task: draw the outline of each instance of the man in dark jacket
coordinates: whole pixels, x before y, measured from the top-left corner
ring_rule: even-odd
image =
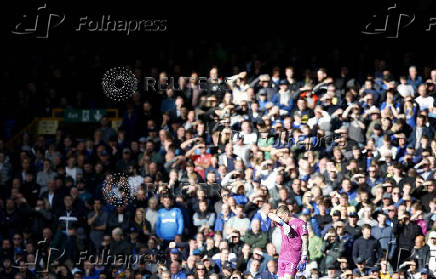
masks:
[[[230,253],[234,253],[237,255],[241,253],[244,242],[240,240],[240,232],[235,230],[229,236],[229,247]]]
[[[410,258],[416,260],[417,264],[417,269],[420,270],[427,267],[429,262],[430,256],[430,248],[425,242],[425,237],[420,235],[416,237],[415,245],[411,253],[411,254]]]
[[[131,246],[126,240],[122,239],[123,231],[118,227],[112,231],[112,236],[113,240],[110,245],[110,252],[114,255],[120,255],[120,254],[124,255],[128,255],[132,254],[132,248]]]
[[[353,262],[357,265],[359,257],[366,259],[366,264],[369,266],[374,266],[380,259],[382,255],[382,251],[381,247],[379,243],[375,238],[371,236],[371,226],[367,224],[362,226],[362,236],[354,242],[353,247]]]
[[[398,254],[399,260],[393,262],[404,262],[408,258],[409,258],[415,242],[415,240],[418,235],[422,235],[422,231],[421,227],[416,224],[415,222],[410,220],[410,212],[405,212],[404,214],[398,217],[398,219],[394,219],[393,224],[393,233],[397,236],[398,246],[397,244],[398,250]]]

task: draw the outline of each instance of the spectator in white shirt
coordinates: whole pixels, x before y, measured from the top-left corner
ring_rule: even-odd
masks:
[[[420,96],[415,99],[416,103],[418,103],[420,107],[420,110],[424,110],[429,109],[430,111],[433,107],[434,103],[434,98],[430,96],[427,95],[427,89],[425,84],[421,84],[417,89],[418,93]]]
[[[400,83],[397,88],[398,91],[400,95],[404,98],[409,96],[414,97],[415,95],[415,91],[412,85],[411,85],[407,83],[407,79],[405,76],[401,76],[400,79]]]

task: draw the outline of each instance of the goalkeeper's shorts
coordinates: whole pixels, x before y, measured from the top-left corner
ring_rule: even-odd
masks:
[[[297,267],[300,261],[301,260],[291,260],[293,261],[285,260],[280,260],[279,258],[278,263],[278,277],[284,277],[286,273],[294,277],[297,271]]]

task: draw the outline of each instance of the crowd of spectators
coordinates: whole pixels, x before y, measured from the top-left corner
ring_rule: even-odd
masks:
[[[296,80],[294,67],[274,68],[269,73],[260,71],[259,65],[251,65],[250,71],[236,71],[233,77],[221,77],[216,66],[210,70],[207,82],[201,82],[201,73],[194,72],[188,77],[177,77],[175,87],[168,86],[169,75],[160,71],[156,91],[136,92],[129,102],[120,127],[115,130],[106,116],[101,119],[99,128],[85,138],[79,138],[65,129],[59,129],[54,137],[24,133],[18,148],[7,151],[4,140],[0,140],[0,261],[0,278],[47,278],[224,279],[277,279],[277,260],[281,245],[281,230],[266,215],[273,209],[285,204],[299,218],[307,222],[309,234],[309,257],[306,271],[296,275],[302,278],[426,279],[436,274],[436,148],[435,121],[436,70],[419,72],[415,66],[406,69],[403,76],[395,76],[381,60],[377,68],[363,80],[350,76],[347,67],[342,67],[338,76],[329,75],[329,69],[319,68],[314,72],[306,71],[301,79]],[[103,191],[115,172],[125,174],[129,183],[128,189],[111,189],[132,198],[125,204],[114,204]]]

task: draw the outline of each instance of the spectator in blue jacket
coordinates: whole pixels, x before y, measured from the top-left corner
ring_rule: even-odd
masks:
[[[229,207],[227,204],[223,204],[221,208],[221,212],[215,221],[214,231],[223,231],[226,223],[234,214],[233,215],[231,211],[230,213]]]
[[[175,261],[171,263],[170,268],[171,275],[171,279],[186,279],[186,277],[187,277],[185,273],[181,268],[180,263],[177,261]]]
[[[278,106],[280,115],[288,115],[292,111],[293,105],[293,101],[291,93],[289,89],[289,84],[287,80],[281,80],[279,83],[280,91],[279,89],[278,93],[273,95],[272,100],[273,105]]]
[[[180,209],[171,207],[173,202],[169,196],[163,196],[161,200],[164,207],[159,210],[156,225],[156,232],[159,237],[166,241],[173,241],[177,234],[182,235],[184,227],[184,223],[182,213]]]
[[[379,213],[377,217],[378,225],[371,228],[371,235],[376,239],[379,241],[381,248],[387,251],[388,259],[390,260],[393,258],[396,247],[396,238],[394,234],[393,233],[392,227],[388,226],[386,226],[386,222],[387,216],[383,213]]]
[[[252,223],[253,221],[253,220],[257,219],[260,221],[261,225],[261,230],[267,232],[270,230],[271,226],[271,219],[267,218],[269,217],[267,216],[271,208],[271,204],[269,203],[264,203],[262,206],[262,208],[258,210],[251,220]]]

